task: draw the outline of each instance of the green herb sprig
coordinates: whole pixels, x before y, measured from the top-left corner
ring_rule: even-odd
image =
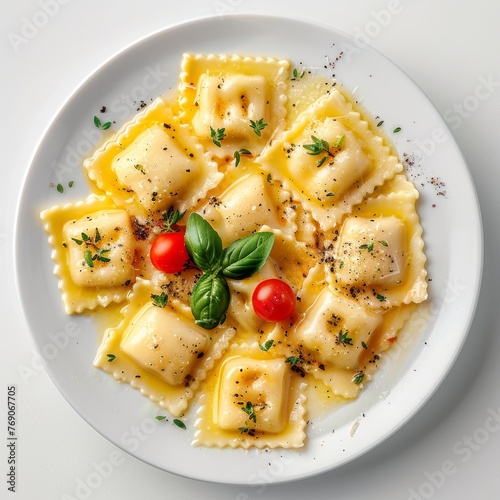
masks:
[[[100,261],[105,263],[110,262],[111,259],[105,256],[112,249],[100,249],[97,245],[102,239],[99,231],[97,227],[95,229],[95,234],[93,238],[83,232],[81,234],[81,239],[75,238],[71,238],[76,244],[80,246],[85,244],[86,248],[84,252],[84,259],[86,263],[90,268],[94,268],[94,261]],[[93,251],[88,248],[90,247]]]
[[[246,404],[246,406],[241,408],[248,416],[249,420],[254,421],[252,422],[256,423],[257,417],[254,406],[249,400]]]
[[[345,348],[348,345],[352,345],[352,338],[349,337],[349,333],[348,330],[342,331],[344,330],[340,330],[336,338],[336,344],[338,345],[342,344]]]
[[[263,118],[260,119],[256,121],[252,120],[250,120],[250,126],[258,137],[261,137],[261,133],[265,128],[265,127],[269,124],[265,123]]]
[[[210,126],[210,132],[212,141],[217,147],[221,147],[221,142],[226,136],[225,132],[225,128],[222,128],[214,129]]]
[[[224,249],[219,235],[205,219],[198,214],[192,213],[189,217],[186,227],[185,240],[186,248],[193,263],[204,272],[193,288],[190,303],[191,309],[196,323],[206,329],[210,330],[223,323],[225,319],[230,300],[230,293],[226,278],[240,280],[250,277],[260,270],[268,258],[274,243],[274,233],[270,232],[255,233],[246,237],[237,239]]]
[[[304,144],[303,147],[307,150],[309,155],[313,155],[315,156],[324,153],[324,154],[317,164],[318,168],[322,166],[328,157],[335,157],[335,155],[341,147],[345,139],[345,135],[343,135],[330,147],[328,141],[319,138],[311,134],[312,144]],[[333,149],[334,151],[330,150]]]
[[[172,205],[168,210],[163,212],[162,215],[163,222],[163,226],[162,233],[175,232],[179,232],[179,228],[174,226],[185,216],[186,211],[181,212],[178,210],[174,210]]]

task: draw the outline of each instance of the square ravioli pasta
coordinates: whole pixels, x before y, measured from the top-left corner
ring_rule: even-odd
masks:
[[[189,124],[194,133],[209,151],[216,157],[232,156],[235,151],[245,149],[256,157],[272,137],[283,129],[285,123],[286,107],[286,92],[289,73],[289,61],[271,58],[245,57],[237,55],[220,55],[184,54],[182,61],[179,91],[179,102],[182,122]]]
[[[257,160],[264,170],[282,183],[313,217],[323,230],[331,229],[339,223],[343,215],[351,211],[353,205],[359,203],[376,188],[402,170],[402,165],[380,136],[375,135],[370,129],[368,124],[338,90],[333,90],[321,97],[299,116],[290,128],[268,146]]]
[[[181,124],[170,106],[163,99],[159,98],[137,115],[133,122],[125,125],[114,138],[108,141],[89,159],[83,163],[89,178],[119,206],[139,215],[166,210],[174,202],[181,211],[190,208],[221,180],[222,176],[217,170],[217,164],[210,161],[186,126]]]
[[[187,409],[190,401],[214,364],[227,347],[235,332],[234,328],[221,327],[213,331],[208,331],[194,324],[183,309],[182,305],[171,301],[168,305],[157,300],[162,296],[161,291],[149,281],[138,279],[128,303],[122,310],[122,319],[116,327],[107,329],[94,362],[95,366],[113,375],[116,380],[128,383],[174,416],[181,416]]]
[[[112,303],[118,303],[125,300],[135,280],[134,258],[135,254],[135,242],[129,214],[125,210],[117,209],[110,199],[102,196],[91,195],[85,200],[74,204],[58,205],[42,212],[41,216],[52,247],[52,258],[55,263],[54,272],[59,278],[59,284],[66,313],[72,314],[107,306]]]
[[[379,193],[367,198],[349,215],[343,221],[333,250],[334,260],[333,272],[329,276],[329,280],[338,291],[372,308],[388,308],[402,304],[420,303],[427,299],[427,272],[425,266],[426,261],[422,231],[415,205],[420,195],[413,184],[402,175],[398,175]]]
[[[292,372],[284,357],[265,353],[255,344],[241,344],[232,346],[208,382],[212,390],[204,392],[200,400],[200,408],[197,413],[196,431],[193,443],[194,446],[257,448],[299,448],[304,445],[305,433],[305,391],[307,384],[302,379]]]

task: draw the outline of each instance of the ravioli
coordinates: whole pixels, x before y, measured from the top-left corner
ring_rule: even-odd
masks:
[[[377,187],[402,170],[402,166],[381,137],[376,135],[370,130],[369,126],[338,91],[332,90],[314,103],[296,119],[290,128],[268,146],[257,160],[263,169],[282,182],[284,187],[292,192],[292,196],[308,210],[323,230],[331,229],[339,223],[343,215],[351,211],[353,205],[359,203]]]
[[[122,319],[118,325],[107,329],[94,362],[96,366],[113,375],[116,380],[128,383],[175,416],[181,416],[215,362],[227,347],[235,332],[232,328],[210,333],[197,326],[185,315],[183,310],[172,305],[161,308],[153,303],[151,295],[160,295],[160,291],[149,281],[139,279],[134,287],[132,295],[122,313]]]
[[[118,303],[126,299],[128,293],[135,280],[135,270],[133,264],[135,253],[135,240],[133,236],[129,215],[125,211],[116,209],[111,200],[103,196],[90,195],[86,200],[73,204],[53,207],[42,212],[41,217],[50,236],[49,241],[52,247],[52,258],[55,263],[54,273],[59,277],[59,284],[66,313],[72,314],[107,306],[112,303]]]
[[[217,170],[216,163],[209,161],[201,147],[163,99],[159,98],[137,116],[133,122],[124,126],[113,139],[105,143],[84,165],[90,179],[114,201],[116,205],[138,214],[145,215],[149,212],[165,210],[174,203],[181,211],[189,208],[206,195],[207,191],[217,185],[223,176]]]
[[[305,435],[304,431],[305,423],[304,393],[306,384],[292,377],[285,358],[267,356],[255,344],[247,345],[243,344],[232,348],[217,371],[212,374],[214,390],[203,395],[202,404],[198,412],[197,429],[193,444],[218,447],[265,448],[285,447],[298,448],[303,446]]]
[[[289,73],[289,61],[270,58],[252,57],[242,57],[238,55],[220,55],[184,54],[181,64],[181,72],[179,92],[180,115],[183,122],[189,124],[196,135],[214,156],[221,158],[243,148],[257,156],[272,137],[284,128],[286,109],[286,92]],[[225,135],[219,144],[214,143],[212,136],[222,129]]]
[[[418,215],[419,192],[408,177],[389,142],[335,83],[291,70],[291,62],[272,58],[219,54],[183,54],[177,93],[154,100],[83,162],[94,194],[74,203],[57,205],[40,213],[48,236],[65,311],[70,315],[122,304],[106,317],[106,328],[93,365],[136,389],[174,417],[183,418],[192,433],[192,445],[220,448],[303,448],[309,427],[337,404],[357,398],[383,363],[393,363],[425,322],[415,314],[427,298],[428,286],[422,227]],[[151,245],[162,232],[184,232],[186,220],[194,212],[206,220],[220,237],[222,248],[214,240],[205,242],[209,265],[201,271],[191,261],[179,273],[167,274],[155,268],[150,258]],[[264,264],[246,279],[224,277],[222,250],[238,239],[260,232],[273,233],[273,246]],[[267,278],[286,281],[296,298],[295,310],[279,321],[265,321],[253,311],[254,289]],[[209,331],[196,322],[191,308],[200,304],[208,316],[217,309],[219,296],[207,285],[200,299],[193,290],[201,276],[217,276],[229,289],[229,304],[219,325]],[[259,247],[231,253],[243,270],[259,260]]]
[[[426,258],[423,249],[422,229],[416,210],[416,204],[419,194],[415,187],[400,174],[393,181],[393,191],[368,198],[355,209],[352,214],[345,219],[340,229],[334,252],[335,256],[334,272],[329,279],[336,289],[373,308],[387,308],[403,304],[423,302],[427,297],[427,273],[425,267]]]

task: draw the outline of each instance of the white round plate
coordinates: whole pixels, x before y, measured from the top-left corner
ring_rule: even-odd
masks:
[[[482,233],[478,204],[468,169],[446,125],[424,95],[404,73],[375,50],[331,28],[294,19],[259,16],[233,15],[200,19],[165,29],[133,44],[102,65],[67,100],[56,115],[34,155],[19,203],[15,247],[18,288],[28,326],[49,375],[67,400],[88,423],[123,450],[161,469],[187,477],[222,483],[249,484],[286,482],[331,470],[362,455],[392,434],[419,410],[443,380],[457,356],[467,334],[478,295],[482,263]],[[164,413],[127,384],[119,384],[110,376],[92,366],[100,337],[97,326],[85,316],[65,316],[46,237],[38,212],[55,204],[71,203],[89,193],[80,164],[93,148],[134,114],[141,105],[176,87],[183,52],[210,53],[232,53],[288,58],[293,65],[323,70],[353,93],[357,100],[378,119],[408,165],[409,174],[421,192],[419,210],[425,238],[431,296],[414,321],[422,330],[414,340],[402,342],[388,355],[379,372],[357,400],[308,425],[306,446],[300,450],[254,450],[193,448],[190,444],[195,417],[191,412],[185,420],[187,431],[153,417]],[[99,131],[93,124],[94,115],[117,122],[108,132]],[[59,182],[65,187],[61,194],[54,188]],[[102,106],[108,107],[105,114],[98,113]]]

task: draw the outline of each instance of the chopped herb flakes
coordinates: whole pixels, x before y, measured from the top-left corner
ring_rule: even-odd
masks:
[[[305,70],[302,70],[299,74],[299,70],[296,68],[294,68],[292,72],[292,76],[291,81],[296,81],[302,79],[305,75]]]

